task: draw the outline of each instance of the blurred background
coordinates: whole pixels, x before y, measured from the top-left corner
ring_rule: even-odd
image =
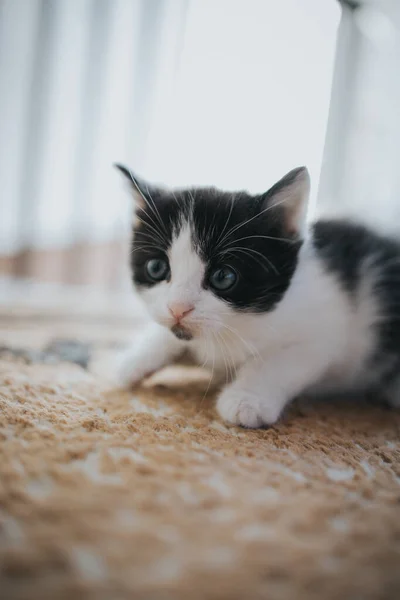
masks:
[[[97,292],[84,298],[130,290],[127,253],[132,204],[113,162],[123,162],[148,180],[174,186],[212,184],[228,189],[242,188],[262,192],[293,167],[307,164],[313,183],[309,219],[323,211],[355,214],[391,230],[399,229],[400,170],[397,165],[400,136],[400,2],[396,0],[339,1],[335,0],[0,0],[0,295],[3,300],[30,301],[40,289],[42,297],[60,299],[81,285]]]

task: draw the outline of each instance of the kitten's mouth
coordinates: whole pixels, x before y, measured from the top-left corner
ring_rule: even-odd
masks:
[[[188,341],[192,339],[193,338],[193,334],[188,330],[181,325],[179,324],[175,324],[171,329],[172,332],[178,339]]]

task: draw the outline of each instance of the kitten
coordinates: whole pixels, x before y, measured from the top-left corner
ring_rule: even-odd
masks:
[[[148,185],[122,166],[118,166],[130,182],[135,199],[135,215],[131,259],[133,282],[154,321],[124,358],[120,375],[124,384],[133,384],[171,362],[188,348],[198,363],[211,367],[214,380],[227,382],[217,400],[217,409],[222,418],[231,423],[254,428],[275,423],[289,401],[303,392],[377,389],[394,405],[400,406],[400,244],[377,235],[362,226],[344,221],[319,221],[307,229],[304,222],[310,186],[307,168],[295,168],[265,193],[253,196],[245,192],[227,193],[213,188],[170,191]]]

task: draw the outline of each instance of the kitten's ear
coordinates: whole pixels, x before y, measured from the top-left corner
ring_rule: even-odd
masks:
[[[263,205],[270,207],[280,207],[280,212],[283,216],[286,231],[292,235],[296,235],[300,233],[304,225],[310,190],[310,178],[307,168],[303,166],[292,170],[288,173],[263,195]]]
[[[128,168],[123,165],[115,163],[114,165],[124,176],[128,181],[130,190],[133,194],[135,202],[135,206],[141,209],[145,208],[146,204],[148,204],[148,196],[152,197],[151,196],[151,187],[143,180],[138,177]]]

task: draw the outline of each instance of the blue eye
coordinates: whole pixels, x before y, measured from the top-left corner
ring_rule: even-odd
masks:
[[[166,260],[162,259],[151,259],[147,261],[145,266],[146,272],[149,278],[154,281],[161,281],[167,278],[169,271],[169,266]]]
[[[220,291],[224,291],[228,290],[233,287],[237,280],[237,274],[231,267],[224,266],[217,269],[211,273],[209,280],[210,284],[215,290]]]

